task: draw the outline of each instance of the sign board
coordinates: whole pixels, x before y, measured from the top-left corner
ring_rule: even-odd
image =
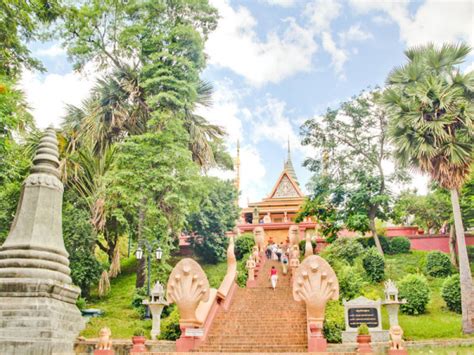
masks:
[[[185,336],[194,337],[200,337],[204,336],[204,328],[186,328],[185,331]]]
[[[358,328],[363,322],[370,328],[375,328],[379,326],[378,312],[377,308],[371,307],[361,307],[357,308],[348,308],[348,321],[349,327],[354,328]]]

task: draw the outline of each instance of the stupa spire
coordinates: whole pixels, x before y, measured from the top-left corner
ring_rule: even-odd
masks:
[[[284,164],[284,169],[299,186],[299,183],[293,166],[291,158],[290,141],[288,136],[288,154],[286,162]]]

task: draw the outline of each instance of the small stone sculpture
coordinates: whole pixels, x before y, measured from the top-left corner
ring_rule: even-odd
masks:
[[[256,264],[253,258],[249,258],[246,263],[246,268],[248,271],[248,280],[250,281],[254,281],[255,279],[254,270],[256,266]]]
[[[391,349],[398,350],[403,350],[403,338],[402,340],[403,333],[403,329],[398,325],[394,325],[390,328],[389,335],[390,333],[391,343]]]
[[[263,252],[264,250],[264,236],[265,236],[263,227],[257,227],[253,229],[254,237],[254,241],[259,250],[259,252]]]
[[[313,255],[313,249],[310,235],[308,233],[305,238],[306,239],[305,246],[305,258],[309,256]]]
[[[298,245],[299,243],[299,228],[297,225],[293,225],[289,227],[288,238],[290,242],[290,245]]]
[[[263,221],[266,225],[267,224],[272,222],[271,217],[269,212],[264,216]]]
[[[296,271],[296,275],[294,275],[293,288],[293,296],[296,301],[305,301],[307,309],[307,317],[309,325],[316,329],[321,330],[323,325],[326,303],[330,300],[337,300],[339,297],[339,288],[337,276],[327,261],[317,255],[313,255],[308,257],[304,260]]]
[[[100,350],[111,350],[112,348],[112,340],[110,339],[111,335],[111,331],[109,327],[104,327],[100,329],[99,334],[99,342],[97,345],[97,349]]]
[[[201,322],[196,318],[196,310],[200,302],[206,302],[209,298],[210,289],[208,280],[203,270],[197,262],[189,258],[184,258],[173,269],[169,278],[167,286],[167,299],[169,303],[176,303],[178,307],[180,315],[180,326],[187,327],[202,326]]]

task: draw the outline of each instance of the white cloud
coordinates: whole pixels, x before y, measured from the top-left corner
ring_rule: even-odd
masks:
[[[25,93],[32,114],[39,128],[44,128],[50,125],[58,126],[61,122],[61,120],[65,113],[66,104],[79,105],[82,100],[86,98],[93,84],[94,80],[93,76],[87,76],[72,72],[63,75],[55,74],[48,74],[44,75],[28,71],[24,71],[20,83],[20,87]]]
[[[371,18],[372,22],[373,22],[378,25],[385,25],[393,23],[391,22],[393,21],[389,18],[390,17],[377,15]]]
[[[474,42],[474,34],[472,23],[474,12],[474,2],[468,0],[452,1],[427,0],[417,8],[415,15],[410,14],[408,6],[410,2],[406,1],[391,2],[393,1],[375,1],[351,0],[353,7],[360,12],[365,13],[372,11],[384,11],[391,19],[397,23],[400,29],[400,37],[402,41],[411,46],[432,42],[439,44],[446,42],[453,42],[461,40],[466,41],[472,45]]]
[[[54,58],[60,56],[62,56],[66,55],[66,50],[59,45],[59,44],[56,43],[50,46],[51,47],[36,50],[34,53],[35,56],[44,57]]]
[[[353,41],[363,41],[374,38],[373,37],[373,35],[369,32],[365,31],[362,29],[360,24],[355,24],[357,25],[353,25],[347,30],[339,33],[339,37],[340,37],[342,43],[345,43]]]
[[[474,62],[471,62],[466,68],[464,71],[464,73],[467,73],[474,70]]]
[[[343,67],[348,58],[347,52],[343,49],[337,47],[332,37],[330,32],[322,32],[322,43],[323,47],[331,56],[332,60],[332,64],[336,73],[341,80],[345,78],[343,71]]]
[[[239,107],[238,99],[243,96],[242,90],[238,90],[233,87],[232,81],[228,80],[224,80],[222,81],[214,82],[213,102],[211,107],[199,107],[196,113],[206,118],[209,122],[223,127],[227,133],[228,146],[235,144],[237,140],[242,140],[242,133],[243,131],[240,116],[245,116],[246,112]]]
[[[307,4],[305,8],[304,13],[310,20],[312,28],[315,33],[319,33],[330,29],[331,22],[337,18],[340,14],[341,6],[337,1],[331,0],[315,0]]]
[[[294,6],[296,4],[296,0],[261,0],[264,2],[268,4],[273,6],[290,7]]]
[[[298,25],[292,17],[284,20],[285,31],[281,34],[270,32],[263,41],[258,37],[255,29],[257,22],[248,9],[242,6],[236,9],[232,8],[228,1],[214,0],[213,4],[219,11],[220,17],[217,28],[210,36],[206,44],[206,52],[210,55],[209,64],[228,68],[242,76],[250,83],[255,86],[260,86],[269,82],[276,83],[299,72],[307,72],[311,70],[311,57],[317,51],[317,46],[310,31]]]

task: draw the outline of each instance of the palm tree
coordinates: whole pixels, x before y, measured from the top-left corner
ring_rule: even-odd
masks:
[[[467,253],[459,200],[459,190],[468,178],[473,163],[474,123],[474,72],[462,73],[458,67],[470,52],[471,48],[465,44],[446,44],[439,48],[431,44],[423,46],[408,49],[405,53],[409,60],[407,64],[392,71],[387,80],[389,87],[385,92],[383,99],[390,116],[390,135],[395,148],[395,156],[399,162],[427,174],[442,187],[450,190],[454,218],[459,260],[462,301],[462,326],[465,333],[474,332],[470,314],[472,286],[471,273]]]

